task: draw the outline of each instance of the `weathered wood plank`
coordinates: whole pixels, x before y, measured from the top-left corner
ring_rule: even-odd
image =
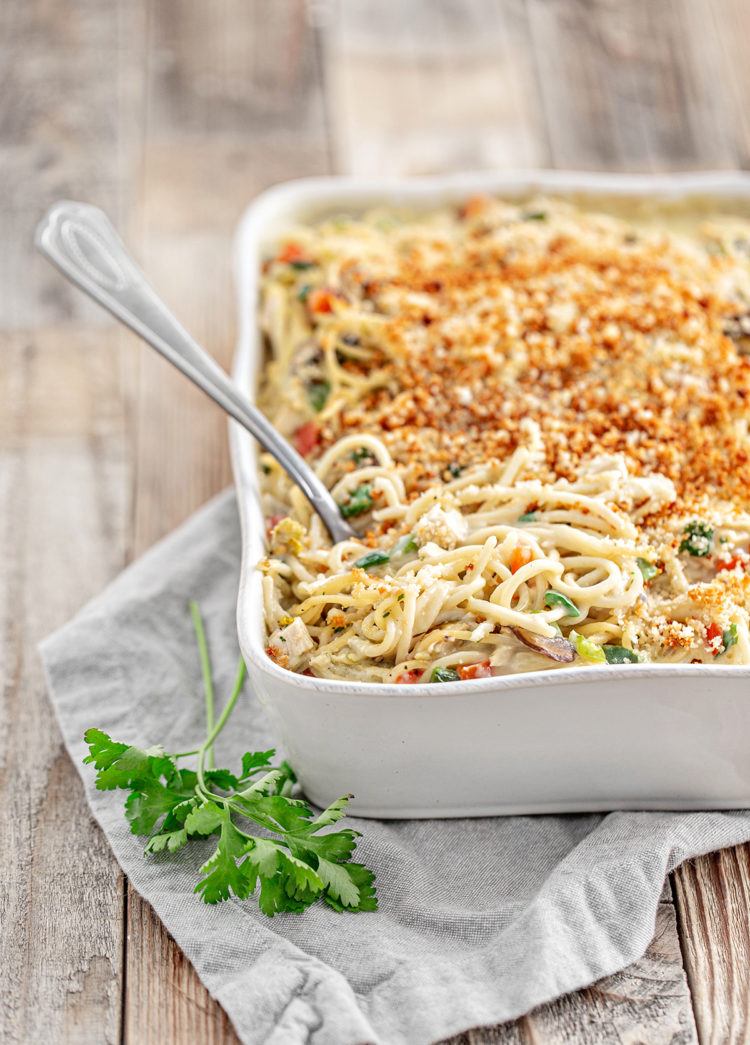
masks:
[[[118,339],[108,324],[32,250],[33,228],[47,205],[61,196],[88,198],[122,217],[126,209],[124,193],[127,134],[120,116],[123,92],[137,89],[138,74],[131,61],[137,18],[122,18],[128,0],[74,0],[62,6],[35,0],[8,0],[0,6],[0,125],[2,185],[0,204],[0,537],[0,658],[3,690],[0,771],[4,797],[0,819],[0,1038],[5,1042],[117,1042],[120,1036],[123,933],[123,878],[109,849],[89,815],[77,773],[67,757],[47,697],[35,646],[121,569],[126,549],[125,523],[129,515],[129,467],[126,454],[127,426],[119,377]]]
[[[687,972],[701,1045],[737,1045],[750,1039],[750,846],[746,845],[717,852],[686,863],[676,871],[673,877]]]
[[[122,118],[121,104],[138,92],[138,72],[133,63],[133,47],[140,31],[139,0],[71,0],[63,5],[37,0],[5,0],[0,6],[0,65],[3,89],[0,93],[0,164],[3,192],[0,207],[0,298],[2,327],[18,329],[55,323],[63,317],[103,325],[102,313],[58,276],[33,249],[33,228],[47,206],[58,198],[81,198],[105,208],[119,222],[127,215],[126,180],[136,167],[127,163],[129,121]]]
[[[527,0],[531,31],[545,113],[553,166],[571,168],[631,170],[734,167],[737,163],[736,137],[727,103],[723,59],[714,20],[705,0],[666,0],[645,4],[635,0]]]
[[[186,2],[151,3],[152,34],[145,59],[150,70],[149,103],[145,134],[143,191],[139,203],[141,238],[140,257],[153,282],[191,332],[226,367],[234,349],[236,307],[231,275],[232,232],[240,212],[258,191],[281,179],[326,171],[328,154],[321,94],[304,4],[291,0],[276,4],[227,0],[218,8],[198,0]],[[134,552],[142,551],[230,481],[226,419],[219,409],[148,349],[133,346],[141,361],[136,413],[138,436],[134,523]],[[140,1045],[202,1041],[224,1045],[238,1041],[223,1011],[209,996],[194,971],[145,902],[132,891],[128,896],[127,991],[124,1016],[124,1041]]]
[[[3,337],[0,378],[0,494],[3,553],[0,557],[0,614],[2,618],[3,727],[0,731],[0,778],[5,796],[0,826],[0,965],[3,969],[0,1036],[3,1042],[118,1042],[120,1025],[122,956],[122,876],[103,837],[89,816],[77,773],[67,757],[46,694],[35,643],[60,624],[114,575],[123,564],[129,487],[125,445],[126,426],[119,389],[116,339],[81,327],[56,327]]]
[[[545,165],[547,158],[524,0],[490,3],[484,0],[443,0],[439,3],[382,0],[351,4],[343,0],[321,7],[320,22],[337,170],[358,175],[399,175],[486,168]]]

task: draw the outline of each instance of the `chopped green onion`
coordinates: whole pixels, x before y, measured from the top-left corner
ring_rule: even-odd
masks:
[[[536,212],[530,212],[523,215],[522,218],[523,221],[546,221],[548,217],[547,213],[542,211]]]
[[[538,516],[536,511],[535,511],[525,513],[518,517],[518,522],[523,523],[536,521]]]
[[[417,550],[418,546],[413,534],[409,533],[399,538],[392,548],[390,554],[391,558],[408,554]]]
[[[381,550],[373,550],[363,556],[354,563],[355,567],[366,569],[375,566],[381,565],[388,562],[390,558],[389,553]]]
[[[572,601],[562,594],[551,590],[545,593],[544,600],[545,606],[549,608],[561,607],[566,611],[565,615],[569,617],[580,618],[582,614]]]
[[[705,523],[694,521],[685,526],[682,532],[686,535],[680,544],[679,551],[686,552],[695,557],[704,557],[710,554],[714,531],[712,527]]]
[[[325,380],[313,382],[307,386],[307,394],[311,405],[316,412],[320,412],[324,407],[330,392],[330,383]]]
[[[607,658],[604,650],[601,646],[571,630],[568,637],[573,643],[578,654],[587,659],[597,663],[605,663]]]
[[[348,499],[344,504],[340,505],[340,511],[343,517],[347,518],[362,514],[368,511],[373,507],[372,486],[368,483],[364,483],[353,490]]]
[[[648,581],[658,575],[659,571],[655,565],[644,558],[640,557],[637,557],[636,561],[644,581]]]
[[[297,297],[301,302],[305,303],[309,294],[312,289],[312,285],[308,284],[304,284],[297,293]]]
[[[451,682],[460,680],[460,675],[455,669],[448,667],[435,667],[431,675],[430,681],[434,683]]]
[[[606,644],[602,646],[607,662],[611,664],[634,663],[639,663],[639,656],[633,650],[617,645],[610,645]]]
[[[305,260],[298,260],[292,261],[289,263],[291,267],[298,270],[305,270],[314,267],[315,263],[311,261]]]

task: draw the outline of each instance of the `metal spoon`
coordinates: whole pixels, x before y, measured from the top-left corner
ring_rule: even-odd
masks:
[[[182,372],[257,439],[301,489],[315,511],[320,515],[335,543],[357,535],[342,517],[338,506],[325,486],[304,460],[278,432],[230,378],[181,325],[157,295],[133,261],[106,215],[96,207],[72,201],[60,201],[51,207],[37,228],[35,242],[39,250],[71,281],[135,332]]]

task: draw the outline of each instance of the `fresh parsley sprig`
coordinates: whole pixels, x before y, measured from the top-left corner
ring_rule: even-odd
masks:
[[[129,792],[124,809],[134,835],[149,835],[144,853],[176,852],[194,839],[216,836],[216,849],[200,870],[202,876],[195,889],[208,904],[234,897],[246,899],[257,892],[259,907],[268,917],[283,911],[301,911],[320,899],[339,912],[377,909],[373,872],[350,860],[360,833],[350,829],[324,831],[344,817],[351,794],[342,797],[316,817],[304,801],[291,795],[296,779],[288,763],[272,766],[275,750],[245,753],[239,773],[215,768],[213,747],[240,694],[246,674],[241,660],[232,693],[219,719],[214,722],[214,695],[206,637],[196,604],[190,605],[198,647],[205,693],[206,737],[196,750],[169,754],[160,746],[142,748],[114,741],[100,729],[89,729],[84,736],[91,754],[84,761],[97,767],[96,787],[103,790],[120,788]],[[196,769],[182,768],[182,760],[196,757]],[[252,824],[263,833],[250,833]]]

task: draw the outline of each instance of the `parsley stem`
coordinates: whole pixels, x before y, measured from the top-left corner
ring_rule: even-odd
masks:
[[[197,770],[199,787],[217,801],[218,797],[207,791],[204,778],[204,761],[207,752],[212,752],[212,745],[226,723],[242,688],[246,671],[244,660],[240,657],[238,670],[231,696],[219,719],[207,735],[198,752],[198,763]],[[208,768],[213,768],[212,761]]]
[[[184,752],[176,753],[169,753],[168,757],[175,759],[199,754],[199,749],[195,749],[193,750]]]
[[[238,698],[244,682],[246,671],[246,667],[242,658],[240,658],[238,669],[232,693],[226,706],[216,724],[211,731],[204,742],[203,749],[207,750],[213,743],[225,725]]]
[[[189,606],[192,617],[198,647],[205,693],[206,725],[207,736],[211,738],[214,727],[214,698],[210,664],[206,638],[201,617],[195,600],[190,600]],[[209,769],[214,768],[214,760],[212,740],[210,739],[201,747],[201,752],[206,753]]]

